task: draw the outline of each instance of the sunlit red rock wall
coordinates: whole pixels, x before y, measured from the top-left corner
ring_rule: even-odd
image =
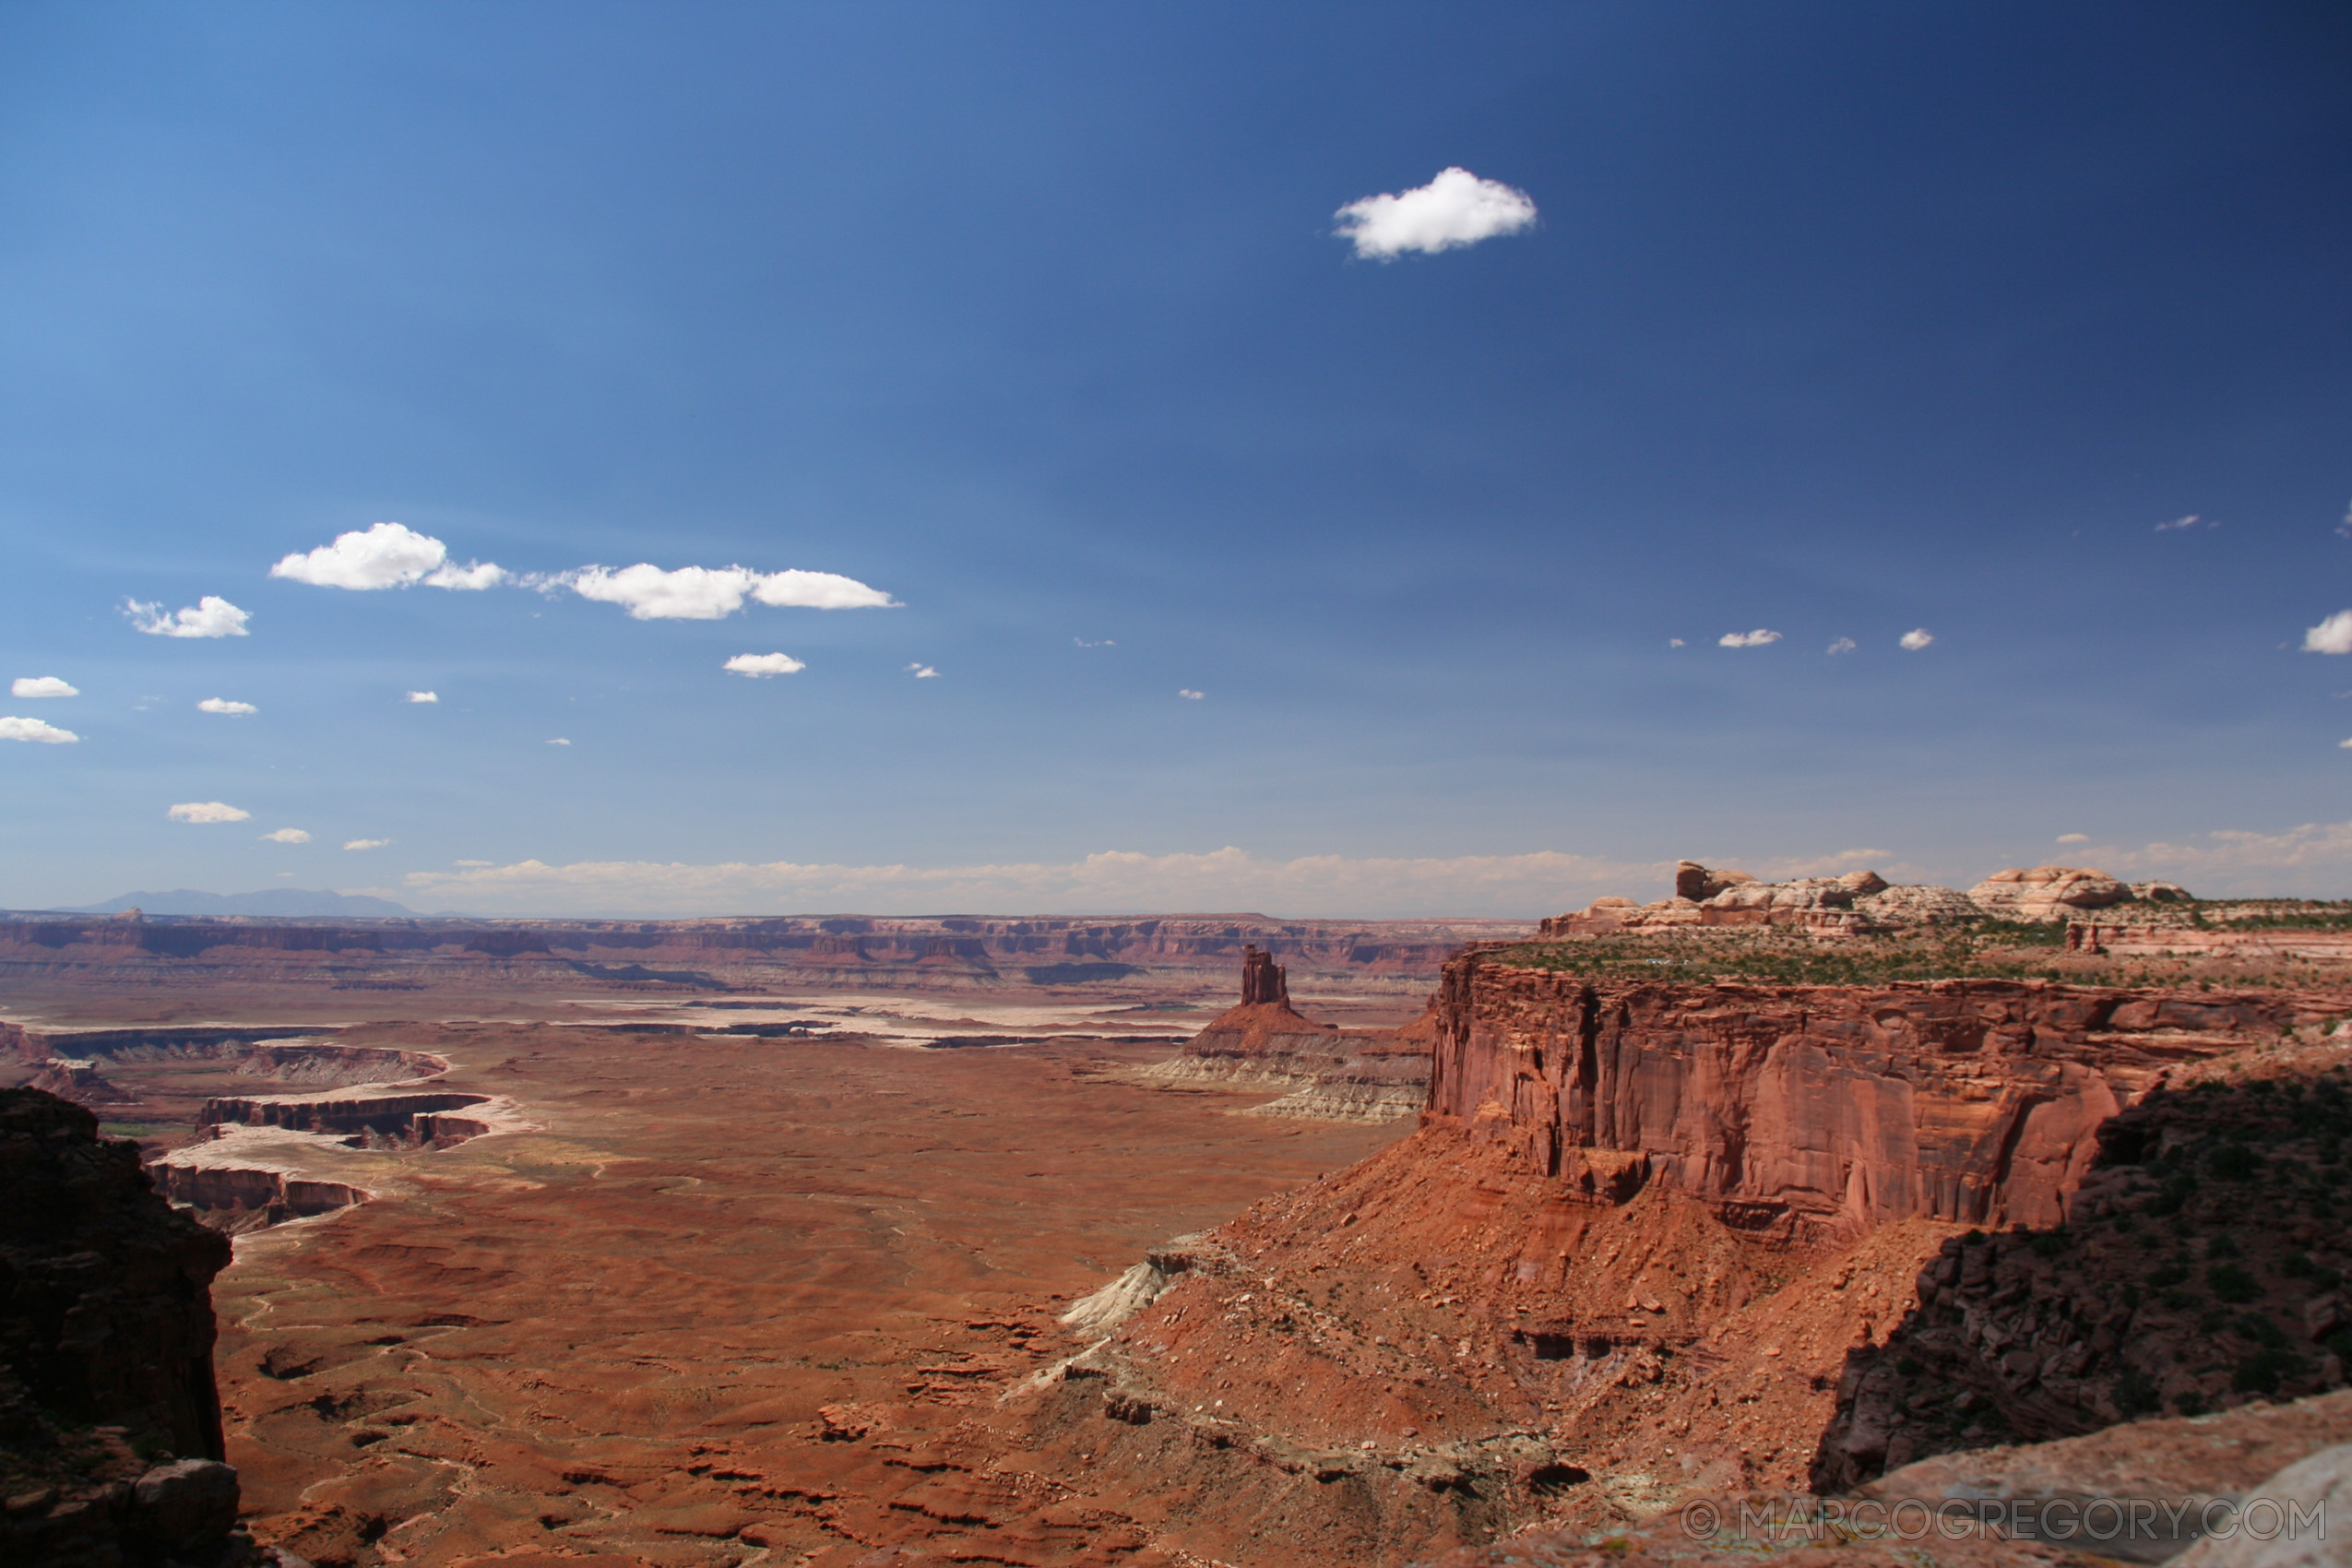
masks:
[[[1519,1148],[1541,1170],[1573,1182],[1666,1181],[1719,1206],[1727,1220],[1854,1234],[1910,1216],[1990,1226],[2057,1224],[2096,1151],[2096,1126],[2144,1092],[2168,1064],[2253,1043],[2343,1014],[2352,998],[2318,993],[2140,992],[2032,981],[1955,980],[1857,987],[1642,983],[1510,967],[1474,950],[1448,963],[1441,986],[1430,1113]]]

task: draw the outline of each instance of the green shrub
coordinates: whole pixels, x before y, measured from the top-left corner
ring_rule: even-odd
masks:
[[[2189,1277],[2189,1268],[2176,1260],[2168,1262],[2149,1273],[2146,1282],[2151,1289],[2161,1289],[2179,1285],[2186,1281]]]
[[[2307,1365],[2300,1357],[2287,1349],[2267,1348],[2257,1351],[2241,1361],[2232,1375],[2232,1387],[2238,1391],[2268,1395],[2276,1394],[2282,1379],[2301,1373]]]
[[[2127,1368],[2116,1382],[2113,1398],[2119,1412],[2128,1419],[2155,1412],[2162,1408],[2162,1401],[2155,1383],[2137,1368]]]
[[[2174,1399],[2174,1408],[2180,1416],[2192,1417],[2204,1413],[2206,1407],[2206,1401],[2202,1394],[2193,1389],[2180,1394]]]
[[[2227,1144],[2215,1151],[2208,1162],[2215,1177],[2225,1181],[2240,1182],[2251,1179],[2263,1168],[2262,1158],[2255,1151],[2242,1145]]]
[[[2242,1336],[2262,1347],[2272,1348],[2284,1348],[2288,1343],[2287,1336],[2273,1319],[2257,1313],[2248,1313],[2239,1316],[2233,1325]]]
[[[2071,1244],[2071,1238],[2061,1230],[2034,1235],[2029,1242],[2030,1250],[2037,1256],[2045,1259],[2057,1257],[2064,1253]]]
[[[2230,1262],[2210,1265],[2204,1272],[2204,1281],[2216,1299],[2226,1303],[2243,1304],[2256,1301],[2262,1293],[2257,1279],[2241,1267]]]

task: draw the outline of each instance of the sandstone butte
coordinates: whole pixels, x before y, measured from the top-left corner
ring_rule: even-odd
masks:
[[[2339,1288],[2352,1253],[2334,1198],[2352,1111],[2338,1022],[2352,1015],[2352,991],[2174,992],[1978,979],[1868,986],[1698,984],[1599,979],[1474,949],[1447,964],[1437,1002],[1430,1102],[1417,1132],[1366,1160],[1148,1259],[1152,1279],[1125,1281],[1124,1318],[1066,1372],[1056,1413],[1076,1446],[1160,1480],[1156,1496],[1218,1494],[1220,1515],[1274,1520],[1315,1549],[1255,1561],[1401,1562],[1539,1519],[1598,1529],[1645,1519],[1695,1494],[1848,1488],[1921,1456],[2019,1438],[2061,1439],[2168,1408],[2184,1414],[2341,1386],[2347,1340]],[[1293,1479],[1346,1487],[1347,1509],[1300,1508]],[[1242,1538],[1195,1529],[1191,1549],[1250,1561]],[[2352,1439],[2352,1408],[2338,1400],[2330,1431]]]

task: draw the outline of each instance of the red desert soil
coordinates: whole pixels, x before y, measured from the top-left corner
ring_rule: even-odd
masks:
[[[1252,1099],[1134,1085],[1111,1075],[1166,1056],[1168,1047],[1080,1041],[982,1051],[640,1036],[538,1026],[409,1027],[352,1032],[453,1058],[449,1087],[510,1097],[545,1131],[476,1138],[455,1148],[357,1156],[393,1172],[379,1201],[238,1239],[236,1261],[215,1286],[229,1443],[256,1532],[321,1563],[623,1562],[850,1562],[899,1542],[956,1561],[1174,1563],[1128,1510],[1125,1477],[1023,1452],[1026,1418],[995,1403],[1008,1378],[1083,1348],[1049,1315],[1171,1236],[1225,1221],[1258,1199],[1362,1158],[1400,1129],[1231,1116]]]

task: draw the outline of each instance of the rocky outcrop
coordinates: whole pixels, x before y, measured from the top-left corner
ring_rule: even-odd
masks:
[[[1433,1012],[1396,1032],[1343,1030],[1305,1018],[1289,1004],[1286,968],[1253,944],[1244,950],[1241,1002],[1208,1024],[1172,1060],[1141,1070],[1141,1076],[1158,1080],[1218,1082],[1235,1087],[1295,1086],[1289,1095],[1245,1110],[1241,1114],[1348,1122],[1383,1123],[1404,1120],[1419,1112],[1426,1098],[1431,1044],[1434,1038]]]
[[[2059,866],[2043,866],[2028,869],[2011,868],[1994,873],[1969,890],[1968,897],[1987,912],[2009,920],[2037,921],[2059,920],[2079,910],[2104,908],[2132,897],[2130,886],[2097,870]]]
[[[1509,966],[1474,951],[1449,963],[1441,987],[1430,1113],[1522,1149],[1541,1171],[1568,1176],[1586,1149],[1629,1158],[1621,1181],[1658,1181],[1763,1222],[1857,1234],[1907,1216],[1979,1225],[2056,1225],[2097,1152],[2096,1128],[2153,1085],[2167,1067],[2334,1018],[2352,998],[2275,992],[2146,992],[2035,981],[1952,980],[1860,987],[1647,984]]]
[[[35,1089],[0,1089],[0,1476],[9,1501],[0,1523],[0,1557],[11,1562],[158,1562],[172,1555],[204,1553],[224,1562],[251,1552],[228,1538],[237,1509],[236,1473],[221,1462],[222,1432],[211,1357],[215,1331],[208,1285],[230,1257],[227,1240],[174,1213],[141,1174],[134,1144],[101,1140],[89,1111]]]
[[[1765,926],[1794,927],[1826,935],[1860,934],[1982,918],[1984,911],[1954,889],[1927,885],[1891,886],[1872,870],[1767,884],[1741,871],[1712,869],[1686,860],[1678,864],[1673,897],[1645,905],[1618,896],[1597,898],[1584,909],[1541,921],[1538,937],[1553,939],[1687,929]]]
[[[489,1104],[493,1097],[474,1093],[417,1088],[371,1092],[208,1099],[197,1119],[198,1131],[231,1123],[331,1134],[374,1134],[410,1142],[431,1141],[431,1133],[419,1137],[419,1123],[430,1118],[434,1125],[442,1124],[437,1114]]]

